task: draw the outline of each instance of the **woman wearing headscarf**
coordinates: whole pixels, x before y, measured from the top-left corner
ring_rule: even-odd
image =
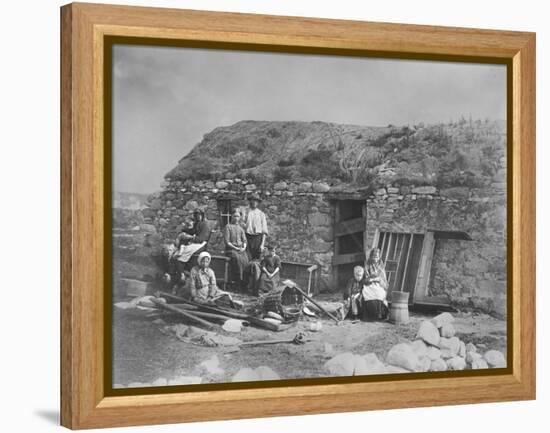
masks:
[[[218,288],[214,271],[209,267],[211,260],[211,255],[207,252],[203,251],[199,255],[197,260],[198,264],[191,269],[189,286],[192,300],[196,302],[207,303],[215,303],[219,301],[226,301],[232,306],[234,306],[233,301],[229,293],[223,291]]]
[[[231,218],[231,222],[226,225],[223,231],[225,246],[225,252],[230,261],[230,277],[232,281],[239,290],[243,289],[245,271],[249,262],[248,255],[246,251],[247,245],[247,241],[245,232],[239,224],[241,215],[239,211],[235,210],[232,214]]]
[[[381,259],[380,249],[374,248],[370,252],[365,269],[364,285],[362,291],[362,320],[369,321],[385,320],[388,313],[386,295],[388,284],[384,267],[386,267]]]

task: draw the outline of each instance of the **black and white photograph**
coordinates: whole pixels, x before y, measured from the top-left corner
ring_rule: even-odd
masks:
[[[397,59],[322,54],[284,53],[205,48],[149,46],[123,43],[114,45],[112,55],[112,389],[363,376],[447,372],[451,375],[471,370],[497,370],[509,367],[508,359],[507,90],[507,66],[502,64]]]

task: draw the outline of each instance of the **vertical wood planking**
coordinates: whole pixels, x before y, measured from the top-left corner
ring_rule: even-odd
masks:
[[[409,239],[407,250],[407,253],[405,262],[400,290],[402,292],[404,289],[404,285],[406,280],[410,256],[415,234],[410,234]]]
[[[380,235],[380,230],[377,228],[375,231],[374,237],[373,238],[372,245],[371,249],[378,247]]]
[[[364,260],[364,264],[366,264],[366,260],[369,253],[368,242],[368,225],[367,216],[368,212],[367,208],[367,204],[366,199],[364,202],[363,200],[362,211],[362,217],[364,222],[363,229],[363,240]]]
[[[402,285],[403,277],[405,269],[405,264],[403,260],[403,256],[407,248],[406,245],[410,234],[402,233],[401,237],[402,239],[401,246],[399,251],[398,266],[396,276],[396,283],[394,287],[394,291],[395,290],[403,291],[401,289]],[[398,270],[401,269],[401,272]]]
[[[380,254],[382,258],[386,247],[387,237],[387,232],[382,232],[382,244],[380,248]]]
[[[387,262],[388,256],[390,250],[393,237],[393,233],[389,232],[387,232],[388,238],[388,242],[387,242],[385,255],[384,262]]]
[[[430,231],[426,231],[424,238],[420,262],[420,266],[417,279],[417,282],[415,286],[414,299],[415,301],[426,297],[431,269],[433,255],[435,242],[434,236],[434,232]]]
[[[334,256],[336,256],[340,253],[339,240],[335,230],[336,224],[340,222],[340,207],[339,209],[340,203],[335,200],[333,208],[333,238],[334,246],[333,244],[334,252]],[[337,285],[340,280],[340,271],[339,266],[333,265],[332,269],[333,271],[332,281],[333,285]]]

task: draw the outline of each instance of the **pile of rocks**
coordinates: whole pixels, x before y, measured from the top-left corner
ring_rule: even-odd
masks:
[[[422,372],[473,369],[502,368],[506,367],[506,357],[498,350],[489,350],[483,354],[479,353],[475,345],[471,342],[467,344],[456,336],[456,331],[453,325],[454,317],[446,311],[430,320],[423,321],[419,327],[416,340],[411,343],[400,343],[390,349],[387,356],[387,363],[409,371]]]
[[[331,376],[344,376],[420,372],[433,372],[453,370],[498,368],[506,368],[506,357],[498,350],[489,350],[482,355],[473,343],[461,341],[456,335],[456,331],[453,325],[454,319],[450,313],[445,312],[429,320],[423,321],[419,327],[416,340],[411,342],[405,342],[394,345],[388,352],[384,364],[373,352],[362,356],[348,352],[338,354],[325,363],[324,368]]]
[[[335,356],[325,363],[324,368],[331,376],[350,376],[383,374],[388,373],[387,368],[378,358],[375,353],[368,353],[363,356],[359,355],[355,355],[349,352],[345,352]]]
[[[265,366],[261,366],[255,369],[247,367],[245,368],[241,368],[232,378],[232,382],[249,382],[254,381],[275,380],[279,380],[280,376],[269,367]]]

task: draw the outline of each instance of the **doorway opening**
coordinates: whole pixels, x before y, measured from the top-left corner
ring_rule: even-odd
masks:
[[[334,280],[338,288],[344,287],[348,279],[352,277],[354,265],[364,266],[365,258],[366,206],[364,200],[343,199],[334,201],[334,251],[333,262]]]

